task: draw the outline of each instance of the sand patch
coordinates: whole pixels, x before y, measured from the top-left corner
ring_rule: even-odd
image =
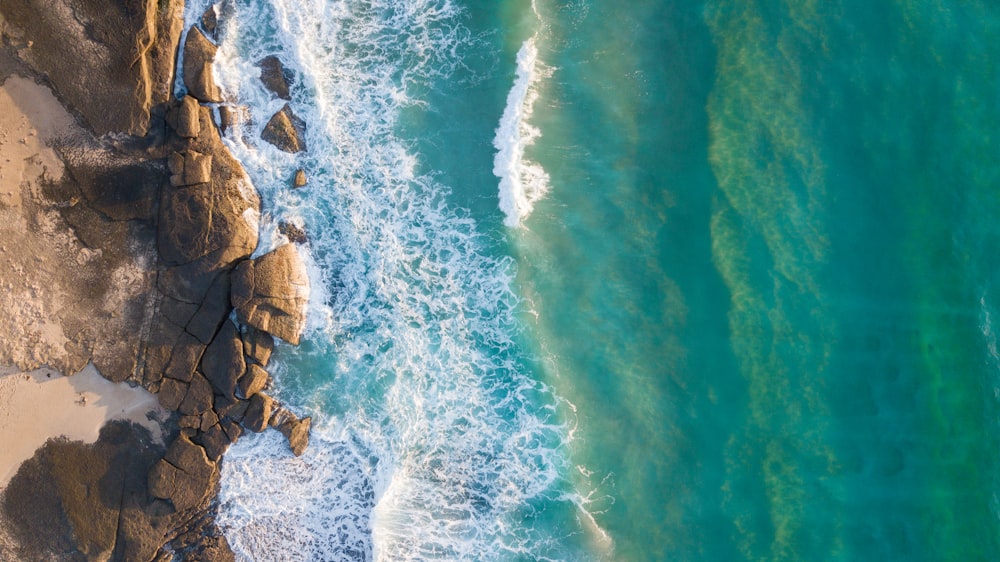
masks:
[[[0,369],[0,444],[0,489],[4,488],[22,463],[33,455],[48,439],[63,436],[71,440],[92,443],[98,439],[100,429],[107,422],[113,420],[129,420],[146,427],[157,441],[162,443],[162,429],[158,420],[166,419],[168,413],[160,407],[155,396],[141,387],[133,388],[123,383],[116,384],[104,379],[91,364],[82,371],[69,377],[47,368],[24,373],[12,368]]]

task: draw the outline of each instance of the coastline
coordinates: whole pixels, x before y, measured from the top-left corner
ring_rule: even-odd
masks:
[[[119,560],[168,560],[177,555],[216,560],[235,558],[213,520],[223,453],[244,432],[275,428],[287,438],[292,454],[301,455],[307,445],[311,419],[300,419],[265,393],[271,382],[266,369],[277,337],[296,345],[304,326],[309,287],[301,258],[291,241],[255,259],[260,200],[241,166],[220,140],[239,109],[218,90],[211,75],[216,11],[184,34],[183,1],[143,2],[137,15],[91,0],[71,11],[63,0],[22,0],[0,9],[0,122],[0,204],[5,244],[0,249],[0,280],[11,315],[0,326],[0,369],[0,437],[12,446],[0,457],[0,555],[23,559],[67,556]],[[261,139],[290,152],[306,149],[296,136],[304,126],[286,105],[267,127]],[[190,95],[174,98],[174,68],[183,51],[182,81]],[[89,53],[68,67],[63,54],[69,44]],[[111,478],[115,493],[103,491]],[[128,90],[127,104],[118,97]]]

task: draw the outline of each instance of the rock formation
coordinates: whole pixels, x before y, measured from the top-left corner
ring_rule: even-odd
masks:
[[[307,183],[307,178],[304,170],[300,169],[296,171],[293,180],[292,188],[297,188],[304,187]]]
[[[183,70],[184,83],[190,95],[203,103],[217,103],[223,101],[221,92],[215,82],[212,67],[217,48],[202,32],[197,26],[192,26],[188,32],[184,47]]]
[[[292,112],[289,104],[285,104],[282,109],[275,113],[268,122],[261,134],[261,138],[284,152],[295,153],[306,150],[306,145],[302,137],[305,131],[305,123]]]
[[[266,57],[256,63],[261,69],[260,79],[264,86],[278,97],[285,100],[291,100],[290,91],[290,86],[293,80],[291,72],[287,70],[277,56],[272,55]]]
[[[256,259],[242,262],[233,272],[231,301],[241,322],[269,333],[297,346],[305,323],[305,316],[309,293],[309,282],[304,263],[293,245],[286,244]]]
[[[279,221],[278,228],[279,232],[285,236],[291,243],[302,244],[308,240],[304,229],[294,223],[287,221]]]

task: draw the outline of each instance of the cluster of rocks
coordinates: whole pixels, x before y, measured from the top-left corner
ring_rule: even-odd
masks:
[[[179,413],[180,433],[148,475],[149,494],[170,501],[178,511],[198,505],[210,494],[220,458],[245,430],[261,432],[271,425],[285,435],[294,454],[301,455],[307,446],[311,419],[300,419],[265,393],[272,380],[266,369],[276,338],[298,345],[304,323],[310,284],[302,261],[294,246],[289,243],[255,259],[248,259],[258,244],[259,199],[242,168],[223,144],[208,104],[224,100],[211,72],[216,47],[196,24],[188,31],[184,53],[184,82],[189,94],[167,110],[166,121],[173,133],[167,136],[169,180],[161,189],[156,243],[163,268],[158,277],[159,310],[151,325],[144,366],[143,385],[157,393],[162,407]],[[234,311],[240,326],[229,319]]]

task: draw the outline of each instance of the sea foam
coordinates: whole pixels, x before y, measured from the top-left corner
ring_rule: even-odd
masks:
[[[462,24],[462,13],[448,0],[367,1],[309,0],[258,0],[234,5],[232,17],[223,18],[222,41],[216,63],[217,79],[228,94],[249,106],[250,120],[225,139],[262,194],[261,251],[282,242],[276,222],[293,218],[305,226],[309,241],[304,247],[313,288],[308,329],[301,349],[281,345],[276,354],[274,394],[298,411],[315,416],[312,444],[303,458],[292,457],[273,434],[245,437],[231,449],[223,466],[219,521],[240,559],[282,559],[291,551],[300,560],[369,560],[540,558],[539,553],[557,551],[562,537],[529,523],[538,509],[554,502],[575,505],[566,455],[567,429],[556,412],[558,398],[530,375],[516,342],[518,297],[512,292],[513,259],[495,256],[468,212],[450,206],[448,188],[418,171],[420,154],[396,133],[401,110],[423,104],[409,94],[461,70],[461,53],[476,41]],[[276,53],[294,75],[291,108],[307,123],[306,152],[290,156],[258,140],[263,124],[284,104],[262,88],[254,61]],[[306,188],[291,190],[288,181],[302,167],[310,180]],[[205,10],[206,2],[190,2],[187,17]]]
[[[493,174],[499,178],[499,206],[506,216],[504,223],[510,227],[516,227],[532,212],[535,203],[549,191],[549,176],[541,165],[526,158],[525,152],[541,135],[541,131],[530,123],[534,105],[538,98],[537,83],[550,73],[538,59],[537,34],[524,42],[516,56],[517,68],[514,84],[508,95],[506,105],[494,138],[493,144],[497,151],[494,160]]]

